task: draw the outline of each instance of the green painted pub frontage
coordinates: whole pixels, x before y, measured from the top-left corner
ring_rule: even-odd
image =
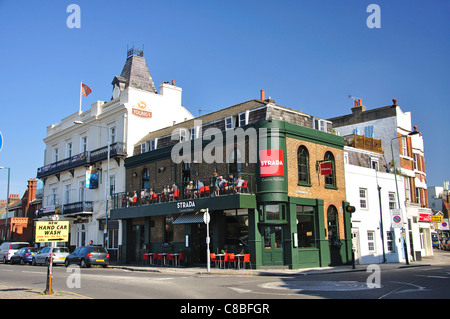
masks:
[[[158,147],[144,153],[140,145],[135,146],[135,155],[125,160],[127,192],[114,194],[112,201],[111,219],[121,221],[120,261],[124,263],[141,262],[145,252],[183,252],[186,266],[206,263],[206,227],[201,210],[208,208],[211,217],[209,227],[211,240],[210,251],[215,254],[224,251],[238,253],[243,251],[250,254],[252,268],[264,268],[277,267],[294,269],[298,268],[321,267],[351,263],[351,216],[346,209],[343,153],[344,139],[331,133],[332,129],[320,130],[314,127],[309,115],[276,105],[270,100],[253,100],[226,109],[226,114],[220,111],[197,119],[202,119],[201,134],[197,135],[193,132],[190,139],[182,141],[191,145],[190,161],[185,159],[177,163],[173,159],[173,145],[163,141],[177,129],[193,127],[193,121],[187,121],[166,129],[151,133],[143,139],[142,143],[157,141]],[[224,163],[199,161],[197,153],[207,150],[211,139],[193,138],[205,134],[209,123],[222,123],[226,126],[220,129],[224,142],[223,153]],[[227,118],[234,116],[239,119],[241,114],[245,114],[247,120],[239,126],[247,134],[242,143],[227,139]],[[323,175],[322,163],[327,163],[328,171]],[[252,138],[250,132],[256,132],[256,139]],[[250,161],[253,154],[257,160]],[[219,181],[226,181],[219,186]]]

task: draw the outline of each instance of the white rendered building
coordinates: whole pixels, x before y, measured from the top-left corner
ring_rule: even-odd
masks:
[[[333,122],[333,127],[339,134],[345,138],[349,136],[364,136],[381,140],[386,162],[386,169],[394,173],[394,163],[398,181],[403,181],[403,187],[404,197],[400,198],[401,206],[405,205],[408,223],[409,241],[408,251],[412,260],[420,260],[422,256],[432,256],[431,227],[432,211],[428,207],[427,189],[424,154],[424,147],[422,134],[418,132],[416,126],[412,127],[411,118],[411,112],[403,112],[395,99],[393,99],[393,105],[368,110],[362,105],[361,100],[356,100],[351,114],[328,119]]]
[[[404,245],[401,227],[405,226],[406,220],[404,202],[401,202],[403,214],[399,216],[404,221],[393,225],[391,210],[398,208],[397,199],[397,188],[394,174],[384,171],[384,159],[381,153],[345,146],[344,148],[346,189],[347,201],[354,204],[356,210],[352,215],[352,242],[355,255],[355,262],[361,264],[392,263],[405,261]],[[399,180],[398,184],[399,196],[404,197],[404,189],[403,180]]]
[[[92,104],[90,109],[74,113],[61,120],[61,123],[49,125],[44,141],[46,145],[44,166],[38,169],[37,177],[44,182],[43,197],[43,211],[40,216],[45,219],[47,215],[58,213],[61,220],[70,220],[70,241],[68,245],[77,247],[88,244],[91,239],[94,244],[104,245],[105,212],[111,208],[106,206],[106,195],[125,191],[125,177],[124,158],[133,154],[133,147],[142,137],[152,131],[184,121],[193,117],[182,105],[182,89],[167,82],[162,83],[157,92],[141,50],[133,48],[127,51],[127,60],[120,76],[114,77],[112,99],[108,102],[98,101]],[[108,246],[113,259],[121,241],[120,222],[108,220]],[[88,173],[98,174],[98,188],[90,188],[96,179],[88,179]],[[107,160],[108,152],[108,137],[110,153],[109,172]]]

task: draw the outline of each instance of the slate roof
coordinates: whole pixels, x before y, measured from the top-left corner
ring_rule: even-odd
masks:
[[[125,89],[129,87],[136,88],[154,93],[157,93],[157,91],[153,81],[148,67],[144,57],[136,55],[130,55],[127,59],[120,76],[116,76],[113,81],[117,80],[121,82],[125,82]]]

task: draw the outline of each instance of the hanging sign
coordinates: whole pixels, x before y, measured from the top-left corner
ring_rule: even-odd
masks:
[[[323,175],[332,175],[332,162],[324,162],[320,163],[320,174]]]
[[[95,170],[95,172],[90,172],[92,171],[88,170],[86,172],[86,180],[85,185],[87,189],[97,189],[98,187],[98,174]]]

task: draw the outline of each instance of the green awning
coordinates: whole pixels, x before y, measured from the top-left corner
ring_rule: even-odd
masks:
[[[203,223],[203,213],[197,212],[198,213],[188,214],[183,214],[176,219],[173,223],[174,224],[188,224]]]

